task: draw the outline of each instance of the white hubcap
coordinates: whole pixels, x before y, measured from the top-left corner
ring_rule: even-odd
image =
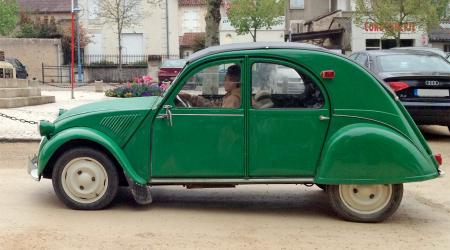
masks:
[[[363,214],[372,214],[378,212],[387,206],[391,198],[392,194],[392,185],[339,185],[339,191],[340,197],[346,207],[351,210],[358,213]]]
[[[105,168],[97,161],[88,157],[80,157],[72,160],[64,167],[61,178],[62,178],[62,186],[66,194],[72,199],[81,203],[91,203],[100,199],[106,192],[108,184],[107,174]]]

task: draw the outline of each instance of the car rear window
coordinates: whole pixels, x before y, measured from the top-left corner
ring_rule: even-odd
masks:
[[[187,61],[188,60],[181,59],[179,60],[168,60],[164,61],[161,67],[170,68],[172,67],[177,68],[183,68]]]
[[[450,73],[450,64],[442,58],[438,56],[428,55],[417,55],[403,54],[401,55],[385,55],[377,57],[377,60],[380,66],[382,72],[437,72]]]

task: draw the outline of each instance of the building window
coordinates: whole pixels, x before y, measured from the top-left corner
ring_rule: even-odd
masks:
[[[290,0],[290,9],[304,9],[304,0]]]
[[[381,49],[380,43],[380,39],[366,39],[366,50],[377,50]]]
[[[396,47],[396,40],[394,39],[387,39],[383,40],[377,39],[366,39],[366,50],[371,50],[388,49]],[[414,40],[412,39],[401,39],[400,42],[400,47],[410,47],[414,46]]]
[[[186,10],[185,12],[184,10],[183,21],[183,32],[200,32],[199,21],[199,16],[197,11],[191,10]]]
[[[444,45],[444,51],[446,52],[450,52],[450,45],[449,44],[445,44],[447,45]]]

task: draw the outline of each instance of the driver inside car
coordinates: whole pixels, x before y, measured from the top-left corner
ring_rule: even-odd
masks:
[[[213,101],[201,96],[193,95],[183,92],[179,93],[180,98],[187,102],[194,107],[211,107],[234,108],[239,108],[241,103],[241,84],[240,79],[241,71],[239,65],[232,65],[227,68],[226,74],[224,78],[224,88],[226,92],[221,101],[217,102]]]

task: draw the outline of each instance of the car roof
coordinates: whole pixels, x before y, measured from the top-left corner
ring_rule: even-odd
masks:
[[[403,55],[407,54],[420,55],[439,56],[437,53],[428,51],[420,50],[397,49],[387,49],[385,50],[371,50],[355,52],[354,54],[357,53],[366,53],[372,56],[395,55]]]
[[[392,50],[408,50],[421,51],[425,51],[432,52],[445,57],[446,56],[446,52],[438,48],[428,47],[401,47],[397,48],[392,48]]]
[[[225,45],[215,46],[210,47],[199,51],[192,54],[188,59],[189,63],[206,56],[212,55],[224,52],[237,51],[246,50],[269,49],[301,49],[318,50],[327,51],[327,50],[317,46],[310,44],[303,43],[283,42],[254,42],[252,43],[237,43]]]

